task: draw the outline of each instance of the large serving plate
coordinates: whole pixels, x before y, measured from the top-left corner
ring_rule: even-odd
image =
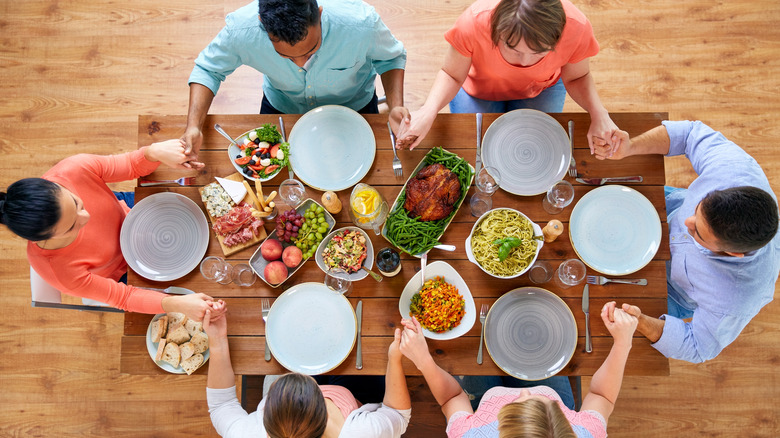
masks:
[[[376,142],[370,125],[360,114],[350,108],[334,105],[326,105],[314,109],[306,113],[294,124],[289,137],[290,149],[290,162],[297,178],[314,189],[325,191],[339,191],[353,186],[367,174],[373,163],[376,151]]]
[[[459,325],[448,331],[441,333],[436,333],[424,328],[423,331],[424,336],[430,339],[445,340],[453,339],[461,336],[469,331],[473,326],[476,320],[476,309],[473,297],[465,281],[452,266],[445,262],[441,261],[435,261],[425,267],[426,280],[436,277],[443,277],[444,281],[455,286],[465,302],[465,313]],[[410,318],[410,311],[411,299],[421,288],[421,273],[419,270],[409,281],[402,292],[399,302],[399,311],[402,317],[408,319]]]
[[[208,247],[209,237],[209,228],[207,220],[203,212],[197,204],[185,196],[170,191],[151,195],[136,203],[124,220],[120,234],[120,244],[123,255],[130,268],[143,277],[155,281],[171,281],[182,277],[198,266]]]
[[[355,314],[349,301],[341,294],[333,291],[323,284],[310,282],[294,285],[275,300],[269,312],[266,327],[266,334],[268,345],[275,359],[289,371],[312,375],[325,373],[335,368],[345,360],[352,350],[357,335],[357,324]]]
[[[404,204],[406,189],[410,179],[415,177],[420,170],[431,163],[429,158],[434,150],[432,148],[425,156],[411,173],[409,177],[393,203],[388,215],[388,220],[397,212],[404,209],[403,204]],[[440,239],[457,213],[467,195],[474,177],[474,167],[461,158],[471,171],[471,176],[467,184],[461,184],[461,197],[455,204],[452,213],[447,217],[438,221],[444,221],[441,233],[436,236],[436,240]],[[393,245],[403,251],[416,257],[420,257],[424,251],[415,253],[412,253],[401,244],[395,242],[388,236],[387,221],[383,225],[381,231],[381,235]],[[406,230],[407,233],[420,233],[415,230]],[[451,153],[445,149],[439,148],[444,152]],[[421,221],[414,220],[417,224]],[[432,243],[431,248],[436,245]]]
[[[323,238],[318,247],[315,254],[315,260],[317,265],[323,272],[328,273],[329,269],[325,264],[323,256],[323,253],[328,244],[337,233],[349,230],[355,231],[363,235],[366,241],[366,257],[363,262],[363,266],[367,269],[371,269],[373,265],[374,255],[373,245],[367,233],[358,227],[352,226],[348,226],[335,230]],[[344,275],[351,281],[356,281],[364,279],[368,276],[368,271],[361,269],[356,272]]]
[[[234,161],[239,154],[243,156],[242,151],[237,144],[242,144],[251,132],[255,131],[262,127],[258,127],[245,132],[238,137],[228,145],[228,157],[233,166],[241,177],[251,180],[264,182],[273,179],[277,174],[283,170],[286,166],[281,166],[269,176],[262,178],[256,178],[247,175],[243,172],[243,168]]]
[[[576,348],[577,340],[577,329],[575,319],[570,309],[558,296],[544,289],[533,287],[523,287],[511,291],[501,296],[490,308],[485,323],[485,341],[488,352],[498,367],[508,374],[523,380],[539,380],[553,376],[562,370],[569,362]]]
[[[567,172],[571,157],[571,149],[568,136],[563,128],[554,118],[543,112],[530,109],[519,109],[501,115],[489,126],[485,134],[481,154],[484,166],[497,168],[501,174],[500,187],[507,192],[518,195],[537,195],[545,192],[556,182],[562,179]]]
[[[661,237],[661,222],[656,210],[650,201],[636,190],[625,186],[611,185],[599,187],[589,192],[578,201],[571,213],[569,232],[572,245],[579,258],[589,267],[599,272],[609,275],[626,275],[637,271],[647,265],[653,258],[660,247]]]

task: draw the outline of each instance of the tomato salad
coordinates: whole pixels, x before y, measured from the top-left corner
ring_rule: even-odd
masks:
[[[258,179],[266,179],[279,172],[279,170],[287,165],[289,161],[289,144],[281,141],[281,135],[275,126],[271,124],[264,124],[259,128],[251,131],[240,141],[235,144],[241,149],[234,159],[235,163],[241,167],[244,175]]]

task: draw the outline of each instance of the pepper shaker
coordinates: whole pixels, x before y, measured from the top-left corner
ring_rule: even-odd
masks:
[[[548,222],[547,224],[542,230],[544,237],[544,242],[549,243],[557,239],[557,238],[563,231],[563,224],[558,220],[555,219]]]

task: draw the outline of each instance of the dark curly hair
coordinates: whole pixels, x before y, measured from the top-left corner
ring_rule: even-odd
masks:
[[[0,192],[0,223],[5,225],[18,236],[31,241],[39,241],[46,240],[52,237],[54,231],[54,227],[60,219],[61,213],[59,198],[61,190],[60,186],[53,182],[40,178],[25,178],[10,185],[6,192]]]
[[[764,246],[773,239],[778,229],[778,205],[770,194],[763,190],[752,186],[742,186],[710,192],[701,202],[701,211],[723,251],[739,253],[744,253],[758,249]]]
[[[281,41],[293,45],[303,40],[308,34],[309,28],[320,23],[319,7],[316,0],[259,0],[259,17],[270,39],[276,42]]]

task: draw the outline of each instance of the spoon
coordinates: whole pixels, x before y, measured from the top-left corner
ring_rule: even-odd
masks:
[[[440,245],[435,245],[433,248],[441,250],[450,251],[450,252],[455,251],[456,248],[455,245],[443,244],[438,244]]]
[[[421,256],[421,271],[420,269],[421,277],[421,289],[424,288],[425,282],[425,269],[427,262],[427,257],[428,253],[426,250]]]
[[[219,124],[215,124],[214,127],[214,129],[222,135],[232,143],[235,143],[235,140],[231,137],[223,130]]]
[[[366,266],[362,266],[362,269],[366,271],[372,278],[378,282],[381,282],[383,279],[380,275],[367,268]]]

